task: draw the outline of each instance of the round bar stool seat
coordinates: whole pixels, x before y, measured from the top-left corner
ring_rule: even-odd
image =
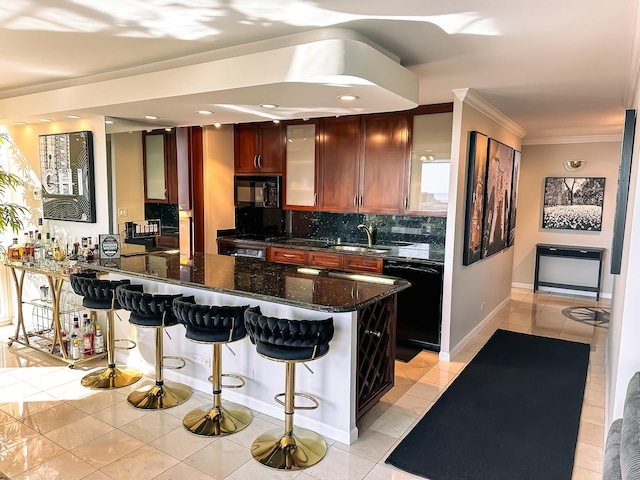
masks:
[[[142,372],[136,369],[125,367],[116,367],[115,361],[114,314],[116,309],[122,309],[114,293],[116,288],[121,285],[128,285],[132,288],[142,289],[142,285],[131,285],[129,280],[114,280],[98,279],[95,271],[83,273],[71,274],[69,279],[71,287],[76,294],[83,297],[82,303],[87,309],[95,311],[106,311],[108,320],[107,327],[107,338],[106,347],[108,359],[107,368],[92,372],[82,378],[81,384],[86,387],[94,389],[108,389],[125,387],[138,381],[142,376]]]
[[[275,400],[284,406],[285,416],[284,430],[276,429],[262,434],[253,441],[251,451],[254,458],[262,464],[272,468],[290,470],[299,470],[315,465],[326,455],[326,444],[322,436],[312,431],[294,426],[293,416],[296,409],[312,410],[318,407],[318,401],[309,395],[295,392],[295,363],[315,360],[327,354],[329,350],[329,343],[334,333],[333,318],[321,320],[294,320],[263,316],[258,307],[248,308],[245,314],[245,323],[250,340],[256,345],[257,352],[264,358],[285,363],[286,369],[285,392],[275,396]],[[303,397],[313,402],[313,406],[295,406],[295,397]],[[279,399],[284,396],[284,401]]]
[[[173,302],[173,312],[186,329],[185,337],[196,343],[212,344],[213,348],[211,381],[213,385],[213,403],[195,409],[186,414],[183,420],[183,425],[189,432],[203,436],[224,436],[240,431],[250,423],[252,415],[249,409],[239,404],[221,400],[222,387],[238,388],[244,386],[244,381],[239,375],[222,375],[222,358],[221,351],[222,345],[237,341],[246,337],[246,331],[244,323],[244,313],[248,306],[213,306],[195,303],[194,297],[184,297]],[[222,385],[222,376],[235,378],[241,382],[235,385]]]
[[[183,368],[186,363],[179,357],[163,357],[163,334],[166,327],[178,325],[178,321],[172,311],[172,302],[181,295],[154,294],[142,292],[127,285],[122,285],[116,289],[116,296],[123,309],[130,311],[129,322],[138,327],[155,329],[155,362],[156,378],[155,382],[146,385],[129,394],[128,401],[134,408],[156,410],[174,407],[183,403],[191,396],[192,392],[191,388],[180,383],[165,381],[163,377],[163,368]],[[164,358],[173,358],[181,361],[183,365],[175,367],[164,366],[163,362]]]

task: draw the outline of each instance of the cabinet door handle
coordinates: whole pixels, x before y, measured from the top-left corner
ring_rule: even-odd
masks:
[[[258,168],[257,160],[258,156],[256,155],[254,155],[253,160],[253,164],[254,168]]]
[[[360,199],[360,205],[362,208],[363,204],[363,197],[361,194]]]
[[[295,255],[293,254],[289,254],[285,253],[282,255],[286,258],[295,258]]]
[[[586,250],[579,250],[579,252],[583,254],[587,254],[589,252]]]
[[[409,207],[409,202],[408,197],[405,197],[404,201],[404,205],[405,209],[408,209]]]
[[[316,206],[317,206],[318,202],[317,199],[318,201],[318,196],[317,192],[315,193],[314,194],[314,201],[313,205]]]
[[[258,160],[258,168],[262,168],[262,156],[260,155],[257,156]]]
[[[555,251],[558,249],[554,248],[549,248],[550,251]]]
[[[380,331],[370,330],[366,329],[368,330],[365,330],[365,334],[371,335],[376,337],[380,338],[382,335]]]
[[[358,200],[358,196],[356,195],[354,195],[353,204],[355,208],[357,205]]]

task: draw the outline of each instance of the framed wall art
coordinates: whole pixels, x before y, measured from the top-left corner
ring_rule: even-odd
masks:
[[[520,168],[521,156],[521,152],[516,151],[514,152],[512,186],[511,189],[511,207],[510,211],[508,245],[509,247],[514,245],[515,241],[515,228],[516,224],[517,202]]]
[[[549,229],[564,229],[584,231],[600,231],[602,224],[602,215],[605,181],[605,177],[547,177],[545,181],[543,215],[542,220],[542,228]]]
[[[91,223],[96,222],[92,131],[80,131],[79,132],[39,135],[40,170],[42,187],[43,217],[49,219]]]
[[[611,274],[620,274],[622,261],[623,245],[629,192],[634,141],[636,120],[636,112],[633,108],[625,111],[625,118],[622,141],[619,170],[618,183],[611,255]]]
[[[469,152],[466,209],[463,265],[469,265],[481,259],[484,201],[486,174],[488,146],[488,137],[476,131],[470,132]]]
[[[484,216],[482,242],[482,258],[487,257],[499,252],[508,247],[509,229],[514,158],[514,149],[490,137],[486,178],[484,205]]]

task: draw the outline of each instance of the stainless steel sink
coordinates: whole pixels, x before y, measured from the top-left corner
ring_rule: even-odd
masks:
[[[329,247],[334,250],[347,252],[368,253],[384,253],[388,252],[388,249],[383,249],[372,247],[367,247],[347,245],[336,245]]]

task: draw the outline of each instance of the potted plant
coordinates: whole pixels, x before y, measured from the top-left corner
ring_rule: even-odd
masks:
[[[28,212],[27,208],[21,205],[8,201],[9,193],[23,184],[22,179],[16,175],[8,172],[0,165],[0,234],[12,229],[15,234],[23,227],[22,216]],[[0,144],[4,143],[4,138],[0,135]],[[5,253],[4,248],[0,245],[1,253]]]

